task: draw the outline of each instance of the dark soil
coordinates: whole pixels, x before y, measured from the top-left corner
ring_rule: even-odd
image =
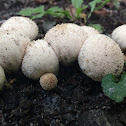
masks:
[[[81,73],[80,69],[77,62],[71,66],[66,68],[60,65],[60,69],[58,77],[59,83],[58,81],[58,86],[55,90],[51,91],[44,91],[41,87],[38,81],[34,81],[27,78],[20,71],[16,74],[7,75],[8,80],[10,83],[10,87],[4,87],[3,91],[0,94],[0,126],[126,126],[126,99],[120,103],[116,103],[105,96],[102,91],[101,84],[92,80],[85,75]],[[105,27],[104,33],[108,35],[111,33],[113,29],[122,24],[126,24],[126,2],[122,2],[119,10],[115,10],[113,6],[107,5],[103,9],[105,13],[94,13],[88,22],[89,23],[99,23]],[[2,23],[7,19],[12,16],[16,15],[15,13],[19,11],[25,7],[35,7],[41,4],[42,0],[37,0],[40,2],[36,2],[31,0],[0,0],[0,23]],[[69,19],[55,19],[51,17],[43,17],[45,18],[35,20],[40,30],[39,38],[43,37],[45,33],[48,29],[44,24],[46,22],[50,23],[49,28],[58,23],[69,22]],[[47,8],[54,5],[63,6],[61,5],[67,6],[64,1],[53,0],[50,3],[49,0],[45,0],[44,4],[46,9]],[[76,21],[73,23],[83,24],[83,21]]]

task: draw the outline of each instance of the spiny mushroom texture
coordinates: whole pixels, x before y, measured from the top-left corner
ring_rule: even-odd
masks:
[[[112,39],[115,40],[116,43],[117,41],[117,45],[118,43],[123,52],[126,52],[126,24],[124,25],[122,25],[116,28],[112,33]]]
[[[42,75],[40,79],[40,84],[44,90],[49,90],[54,89],[57,85],[58,81],[56,76],[52,73],[47,73],[43,75]]]
[[[82,47],[79,54],[78,59],[79,64],[82,71],[84,73],[88,76],[94,80],[99,81],[101,81],[103,77],[107,74],[111,73],[115,75],[120,75],[121,71],[122,72],[124,64],[124,57],[122,52],[120,48],[117,43],[110,38],[104,35],[100,34],[96,34],[94,35],[93,35],[88,38],[87,38]]]
[[[21,33],[17,31],[13,31],[15,30],[11,31],[0,31],[0,64],[5,71],[6,72],[14,72],[18,71],[19,67],[20,68],[23,56],[24,56],[25,50],[28,44],[29,42],[30,44],[30,39],[28,37]]]
[[[3,23],[0,29],[7,30],[17,30],[21,32],[23,34],[24,33],[26,35],[32,40],[36,38],[38,34],[38,27],[35,22],[28,18],[19,16],[15,16],[8,19],[8,20]]]
[[[79,53],[81,47],[87,37],[87,36],[83,29],[79,26],[75,24],[69,23],[65,24],[57,25],[48,31],[45,36],[44,39],[45,40],[50,44],[48,45],[51,45],[55,52],[59,60],[62,64],[66,66],[70,64],[76,60]]]
[[[51,46],[45,41],[43,40],[36,40],[38,41],[34,41],[28,45],[26,50],[25,55],[22,62],[22,70],[24,74],[25,76],[26,74],[26,77],[36,80],[38,80],[43,74],[48,73],[52,73],[57,74],[58,72],[59,66],[59,62],[57,57]]]

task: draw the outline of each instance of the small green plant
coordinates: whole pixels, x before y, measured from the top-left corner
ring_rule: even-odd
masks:
[[[86,5],[83,5],[83,0],[71,0],[72,5],[73,5],[76,10],[76,14],[74,18],[72,14],[72,17],[70,13],[71,13],[71,12],[63,10],[63,8],[60,8],[56,6],[57,7],[52,7],[47,10],[44,9],[44,6],[37,7],[35,8],[31,8],[23,9],[19,12],[16,14],[24,16],[28,16],[32,19],[42,18],[43,16],[47,15],[51,15],[57,17],[67,17],[67,18],[72,20],[81,18],[82,11],[88,8],[90,8],[90,11],[87,17],[86,19],[85,17],[85,24],[87,21],[87,19],[89,19],[93,12],[97,10],[102,8],[105,4],[109,2],[111,0],[94,0],[90,2]]]
[[[51,15],[57,17],[62,17],[67,16],[68,19],[71,19],[71,17],[68,11],[63,11],[63,9],[58,7],[52,7],[47,10],[44,9],[44,6],[40,6],[40,7],[33,8],[29,8],[23,9],[21,11],[17,13],[18,15],[27,16],[31,18],[32,19],[36,19],[41,18],[46,15]]]
[[[90,10],[89,14],[85,14],[84,18],[83,16],[84,22],[86,25],[87,21],[91,16],[93,12],[103,7],[106,3],[110,1],[111,0],[94,0],[90,2],[86,5],[83,5],[83,0],[71,0],[71,2],[73,6],[76,10],[76,15],[70,14],[73,12],[71,11],[66,11],[62,9],[64,8],[60,8],[56,6],[54,7],[52,7],[46,10],[45,11],[44,6],[42,6],[34,8],[29,8],[23,9],[19,12],[17,13],[18,15],[27,16],[31,18],[32,19],[42,18],[43,16],[47,15],[51,15],[58,18],[62,18],[66,17],[70,20],[77,20],[81,18],[82,18],[82,11],[83,11],[88,8],[90,8]],[[103,27],[99,24],[90,24],[90,26],[94,27],[99,31],[101,32],[99,33],[102,33]],[[86,16],[87,15],[89,16]]]
[[[108,95],[108,97],[116,102],[120,102],[123,101],[124,97],[126,97],[126,72],[123,72],[120,78],[118,76],[118,78],[113,75],[114,74],[109,74],[104,77],[102,81],[103,92],[104,92],[107,97]]]

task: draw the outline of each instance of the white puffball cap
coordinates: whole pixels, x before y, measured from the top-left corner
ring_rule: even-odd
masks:
[[[99,34],[99,33],[95,28],[88,26],[81,26],[82,29],[86,32],[88,37],[95,34]]]
[[[4,70],[0,65],[0,89],[1,91],[6,81],[5,72],[4,74]]]
[[[26,77],[36,80],[37,80],[45,73],[52,73],[57,74],[58,72],[59,66],[59,62],[57,57],[51,46],[45,41],[43,40],[36,40],[38,41],[34,41],[28,45],[26,50],[25,55],[22,62],[22,71]]]
[[[21,32],[22,33],[26,34],[30,39],[31,40],[35,39],[37,37],[38,33],[38,27],[35,22],[30,19],[26,17],[16,16],[10,18],[2,24],[0,29],[7,30],[17,30]]]
[[[87,36],[83,29],[79,26],[75,24],[69,23],[65,23],[67,24],[60,24],[59,26],[59,24],[50,29],[46,34],[44,38],[44,40],[45,40],[51,45],[55,52],[59,60],[62,64],[66,66],[70,64],[76,60],[77,60],[77,57],[79,53],[81,47],[87,37]]]
[[[17,72],[20,68],[23,56],[24,56],[25,50],[27,46],[30,42],[30,40],[28,36],[26,36],[18,31],[2,31],[4,30],[0,31],[0,64],[5,71],[6,72]]]
[[[43,75],[42,75],[40,79],[40,84],[44,90],[51,90],[57,87],[57,85],[58,81],[56,76],[52,73],[47,73]]]
[[[123,70],[124,62],[124,57],[122,52],[120,48],[117,43],[107,36],[100,34],[95,34],[86,39],[86,40],[83,45],[80,51],[78,58],[78,62],[81,69],[84,74],[85,74],[94,80],[99,81],[101,81],[104,76],[110,73],[111,73],[117,76],[118,75],[120,75]]]
[[[126,24],[122,25],[116,28],[112,33],[112,39],[116,41],[114,42],[118,42],[116,43],[119,44],[120,47],[123,52],[126,52]]]

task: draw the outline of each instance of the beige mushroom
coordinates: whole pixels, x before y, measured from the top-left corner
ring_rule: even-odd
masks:
[[[83,45],[80,51],[78,58],[78,62],[81,69],[84,74],[85,74],[94,80],[99,81],[101,81],[104,76],[110,73],[111,73],[117,76],[118,75],[120,75],[123,70],[124,64],[124,57],[122,52],[120,48],[117,43],[110,38],[104,35],[100,34],[95,34],[86,39],[86,40]]]
[[[20,68],[23,56],[24,56],[25,50],[27,46],[30,42],[30,39],[28,37],[21,33],[17,31],[0,31],[0,64],[5,71],[6,72],[10,73],[11,72],[17,72]]]
[[[116,41],[114,42],[118,42],[116,43],[119,44],[120,47],[123,52],[126,52],[126,24],[122,25],[116,28],[112,33],[112,39]]]
[[[0,65],[0,90],[2,90],[5,83],[6,83],[6,79],[4,71],[4,70]]]
[[[62,64],[66,66],[70,64],[76,60],[77,60],[77,57],[79,53],[81,47],[87,37],[87,36],[83,29],[79,26],[75,24],[70,23],[66,23],[66,24],[57,25],[48,31],[45,36],[44,39],[45,40],[50,44],[48,45],[51,45],[55,52],[59,60]]]
[[[36,40],[38,41],[34,41],[28,45],[26,51],[25,55],[23,59],[22,66],[22,71],[26,77],[30,78],[34,80],[36,80],[40,79],[40,83],[44,89],[53,87],[53,85],[57,85],[57,80],[56,76],[54,75],[57,75],[59,67],[59,62],[57,57],[51,46],[45,41],[43,40]],[[48,74],[46,73],[51,73],[52,76],[53,73],[53,77]],[[48,81],[47,79],[48,77],[49,79]],[[55,84],[52,82],[56,82]],[[45,78],[43,77],[46,77],[46,80]],[[48,86],[43,86],[46,85]],[[55,78],[56,80],[54,80]]]
[[[52,73],[47,73],[43,75],[42,75],[40,79],[40,84],[44,90],[52,90],[52,89],[57,87],[57,85],[58,81],[56,76]]]
[[[94,34],[99,34],[99,33],[95,28],[88,26],[81,26],[82,29],[86,32],[88,37]]]
[[[35,22],[28,18],[19,16],[15,16],[8,19],[8,20],[3,23],[0,29],[5,30],[13,30],[20,31],[23,35],[23,33],[29,37],[31,41],[32,40],[35,39],[37,37],[38,33],[38,27]]]

